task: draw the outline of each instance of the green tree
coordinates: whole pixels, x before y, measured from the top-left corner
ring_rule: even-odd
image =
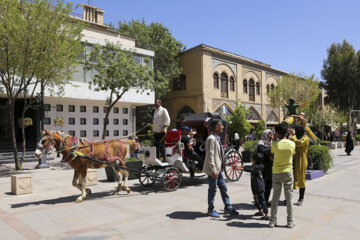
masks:
[[[360,100],[360,50],[356,54],[354,47],[345,40],[341,43],[333,43],[327,51],[328,55],[323,64],[323,68],[321,73],[324,80],[325,80],[324,87],[327,91],[329,102],[339,109],[347,113],[348,119],[347,129],[351,131],[353,130],[353,119],[351,114],[353,109]]]
[[[267,94],[270,102],[273,107],[277,107],[281,105],[281,100],[288,101],[289,98],[294,98],[298,104],[306,102],[310,105],[313,104],[318,97],[320,93],[319,88],[319,82],[316,80],[314,75],[308,76],[301,74],[296,75],[294,74],[290,74],[282,77],[278,80],[276,88],[270,90]]]
[[[160,23],[155,22],[147,25],[144,19],[142,21],[138,20],[131,20],[130,22],[120,21],[118,31],[122,34],[127,34],[136,38],[136,47],[142,48],[154,51],[155,54],[153,66],[154,72],[154,78],[156,82],[155,90],[156,98],[163,96],[169,89],[169,82],[178,77],[182,70],[179,64],[179,55],[184,49],[183,44],[174,37],[169,29]]]
[[[255,130],[256,139],[258,140],[260,139],[262,134],[266,129],[265,125],[265,121],[263,120],[259,120],[257,126]]]
[[[152,90],[155,88],[156,84],[153,78],[153,71],[149,64],[149,59],[147,59],[145,65],[137,64],[133,53],[129,51],[121,49],[121,46],[108,42],[105,47],[95,45],[93,49],[87,57],[85,64],[85,68],[88,70],[93,70],[95,74],[92,81],[90,83],[90,87],[97,91],[108,91],[109,93],[106,102],[108,109],[105,116],[103,128],[102,139],[105,139],[107,124],[111,110],[114,106],[121,98],[123,95],[131,89],[136,89],[137,93],[146,91],[147,90]]]
[[[80,42],[83,25],[69,18],[69,14],[73,11],[73,5],[62,0],[38,0],[28,1],[6,0],[0,0],[0,76],[1,84],[5,87],[8,100],[8,106],[10,117],[13,149],[16,169],[21,169],[22,162],[19,161],[16,143],[14,114],[15,108],[15,102],[20,98],[24,98],[24,108],[22,114],[22,121],[24,120],[26,112],[34,101],[39,89],[40,84],[43,90],[46,87],[53,87],[60,88],[71,78],[71,74],[73,70],[73,65],[76,61],[81,50],[81,44]],[[25,136],[23,127],[23,154],[22,159],[24,158],[25,148]]]
[[[244,105],[237,103],[236,102],[236,106],[234,110],[232,115],[226,118],[227,124],[228,125],[227,130],[230,136],[234,136],[235,133],[238,133],[240,138],[242,139],[243,138],[250,133],[250,129],[251,125],[246,119],[246,118],[249,114],[249,112]]]

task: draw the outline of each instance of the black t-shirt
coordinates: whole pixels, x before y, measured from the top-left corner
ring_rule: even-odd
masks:
[[[187,135],[183,134],[181,136],[181,142],[184,143],[185,150],[185,154],[189,153],[190,152],[187,147],[187,146],[190,142],[190,139]]]

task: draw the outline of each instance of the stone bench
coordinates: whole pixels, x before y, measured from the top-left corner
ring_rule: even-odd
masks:
[[[327,144],[328,148],[332,149],[336,149],[337,148],[337,144],[335,142],[331,142]]]
[[[97,169],[88,169],[87,174],[86,181],[86,185],[88,186],[97,185],[98,178],[97,177]]]
[[[15,175],[11,176],[11,192],[16,195],[24,194],[28,194],[33,192],[32,180],[32,176],[29,174],[21,174],[19,175]]]

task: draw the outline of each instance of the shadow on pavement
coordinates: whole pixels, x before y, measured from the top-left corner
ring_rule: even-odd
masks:
[[[264,228],[268,227],[268,222],[263,221],[265,222],[263,223],[252,223],[236,222],[230,222],[226,224],[226,225],[230,227],[247,228]]]
[[[231,204],[238,210],[250,210],[255,209],[257,208],[253,205],[255,204],[245,203],[239,203],[237,204]]]
[[[208,217],[207,214],[200,212],[182,211],[178,211],[165,215],[168,217],[172,219],[189,220],[194,220],[198,218]]]
[[[53,199],[41,200],[42,201],[27,202],[23,203],[11,204],[11,208],[17,208],[26,207],[32,205],[39,205],[43,204],[48,205],[52,205],[64,203],[75,203],[76,198],[80,196],[78,195],[71,195],[73,196],[62,197]],[[102,198],[106,196],[111,196],[112,192],[102,192],[100,193],[96,193],[88,194],[85,200],[83,201],[87,201],[95,199]],[[119,197],[119,195],[117,196],[113,196],[115,197]]]

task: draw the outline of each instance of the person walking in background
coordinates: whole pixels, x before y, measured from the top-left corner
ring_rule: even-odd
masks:
[[[349,131],[346,138],[345,151],[347,154],[348,155],[352,155],[350,154],[351,152],[354,148],[353,139],[352,140],[352,135],[351,131]]]
[[[286,201],[287,209],[287,224],[288,228],[293,228],[295,225],[293,217],[293,163],[292,158],[295,153],[295,143],[287,139],[286,140],[287,129],[286,125],[282,124],[275,125],[275,137],[280,140],[274,141],[271,145],[271,152],[273,155],[273,169],[272,173],[273,195],[271,207],[271,215],[270,220],[269,227],[272,228],[277,225],[277,213],[278,203],[281,193],[282,185],[284,185],[284,193]]]
[[[257,151],[258,153],[262,153],[264,156],[263,163],[264,165],[263,176],[265,187],[264,197],[267,205],[269,205],[269,197],[271,192],[272,186],[272,170],[273,162],[271,158],[271,143],[273,138],[273,134],[272,130],[268,129],[263,132],[259,141],[258,142],[257,147]]]
[[[230,199],[227,193],[227,189],[222,173],[222,165],[224,154],[221,144],[220,139],[220,135],[223,131],[224,127],[220,120],[215,119],[211,123],[211,128],[212,132],[207,138],[205,143],[205,147],[206,151],[205,160],[203,168],[203,172],[208,175],[208,182],[209,186],[208,191],[208,208],[207,215],[218,218],[220,216],[214,208],[214,204],[217,186],[219,188],[223,203],[225,204],[224,212],[233,216],[239,214],[234,207],[230,204]]]
[[[302,206],[304,199],[305,190],[306,184],[306,171],[308,164],[308,152],[310,140],[305,134],[305,130],[303,126],[299,125],[295,125],[294,127],[292,139],[290,140],[294,141],[296,148],[295,150],[296,152],[294,159],[294,189],[299,189],[299,198],[297,204],[298,206]]]
[[[155,101],[155,105],[156,109],[154,113],[153,124],[154,140],[154,144],[156,147],[156,157],[159,158],[161,154],[164,162],[165,160],[165,137],[167,128],[170,124],[170,118],[168,112],[166,108],[162,107],[162,102],[159,98]]]
[[[340,133],[338,129],[337,128],[334,132],[335,141],[339,142],[340,140]]]

